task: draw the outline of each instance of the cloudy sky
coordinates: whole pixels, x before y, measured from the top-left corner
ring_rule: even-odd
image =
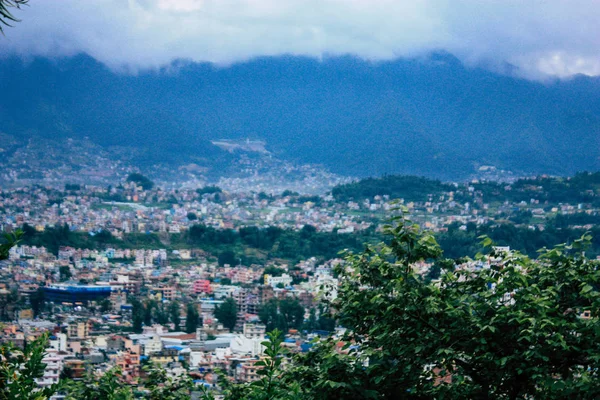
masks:
[[[30,0],[29,6],[13,13],[23,21],[5,32],[6,37],[0,37],[0,55],[46,56],[55,57],[85,52],[114,69],[153,68],[166,65],[176,59],[186,59],[224,64],[241,61],[257,56],[289,54],[315,56],[349,54],[375,60],[415,56],[441,49],[451,52],[469,64],[484,63],[488,66],[505,62],[517,65],[524,76],[568,76],[578,73],[600,76],[600,0],[333,0]]]

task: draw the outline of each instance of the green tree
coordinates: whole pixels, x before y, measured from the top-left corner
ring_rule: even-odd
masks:
[[[187,219],[190,221],[194,221],[198,219],[198,217],[195,213],[191,212],[188,212],[187,215]]]
[[[72,274],[69,266],[60,266],[59,269],[59,278],[61,282],[63,282],[69,280],[72,276]]]
[[[335,329],[336,325],[336,321],[334,317],[329,313],[323,312],[321,312],[318,319],[317,324],[318,330],[319,330],[327,332],[333,332]]]
[[[133,182],[137,185],[142,186],[143,190],[150,190],[153,188],[154,184],[150,179],[143,175],[139,173],[131,173],[127,178],[127,182]]]
[[[217,186],[204,186],[206,187],[196,189],[196,191],[199,195],[210,194],[221,193],[222,191],[222,189]]]
[[[20,21],[15,17],[14,17],[10,9],[11,8],[19,9],[22,6],[28,3],[29,0],[0,0],[0,33],[4,34],[4,26],[11,26],[10,23]]]
[[[335,305],[341,322],[347,329],[344,339],[351,358],[333,352],[325,343],[309,356],[297,360],[296,378],[308,398],[340,398],[323,396],[324,383],[358,394],[353,398],[435,398],[522,399],[595,398],[600,395],[599,365],[600,355],[600,332],[597,328],[600,311],[600,271],[598,263],[585,258],[582,251],[592,238],[586,235],[569,246],[562,245],[543,252],[536,261],[518,253],[490,253],[491,268],[448,269],[437,282],[432,282],[415,273],[413,266],[417,261],[439,259],[441,252],[433,237],[420,231],[419,227],[400,217],[384,229],[390,237],[389,243],[366,247],[364,253],[346,256],[346,265],[338,268],[341,283]],[[347,370],[342,374],[333,374],[332,365]],[[484,245],[489,246],[492,242],[486,238]]]
[[[223,265],[227,264],[231,266],[235,266],[236,264],[236,256],[234,252],[230,250],[226,250],[226,251],[221,252],[218,257],[218,264],[221,266],[225,266]]]
[[[231,279],[226,277],[222,278],[220,278],[220,281],[219,281],[221,285],[231,285],[232,283]]]
[[[285,298],[280,300],[272,299],[263,304],[259,312],[259,317],[262,323],[266,326],[267,330],[277,329],[286,332],[290,329],[300,329],[304,322],[304,309],[297,299],[289,298]]]
[[[261,305],[259,312],[259,316],[260,320],[265,326],[268,332],[275,329],[282,324],[280,318],[278,307],[279,303],[277,299],[273,298],[266,302]]]
[[[136,298],[131,298],[130,302],[132,306],[132,323],[133,327],[132,328],[135,333],[141,333],[143,329],[142,330],[145,315],[145,311],[144,306],[142,302]]]
[[[45,368],[43,361],[45,354],[45,349],[48,343],[48,334],[46,333],[27,345],[23,351],[14,347],[12,343],[5,344],[0,347],[0,400],[7,400],[21,399],[26,400],[45,400],[50,398],[56,391],[58,387],[55,384],[40,390],[35,380],[43,376]]]
[[[287,329],[283,332],[286,332],[290,329],[300,329],[304,322],[305,309],[296,298],[291,298],[287,297],[279,300],[279,312],[281,315],[285,325],[281,328]]]
[[[186,333],[195,333],[197,328],[201,325],[201,319],[199,315],[197,307],[194,304],[190,303],[187,305],[186,320]]]
[[[20,240],[22,239],[23,235],[23,231],[19,229],[14,232],[15,233],[10,234],[8,233],[3,235],[3,243],[0,243],[0,260],[5,260],[9,258],[9,253],[11,248],[17,245]],[[1,28],[0,31],[1,33]]]
[[[40,315],[44,308],[45,302],[45,296],[43,288],[39,287],[38,289],[29,296],[29,301],[33,312],[34,318]]]
[[[189,400],[191,397],[191,393],[194,389],[194,384],[192,379],[187,374],[176,378],[167,375],[166,371],[152,363],[144,366],[143,369],[147,376],[144,381],[144,386],[149,392],[148,396],[144,398],[151,400]]]
[[[363,360],[356,356],[355,352],[345,353],[339,351],[337,339],[330,337],[319,341],[318,345],[309,352],[295,355],[289,368],[285,370],[282,378],[284,385],[288,384],[300,387],[299,393],[293,399],[312,400],[355,399],[376,399],[383,398],[378,392],[367,385],[369,378]],[[399,399],[409,398],[409,394],[407,393]],[[420,398],[427,399],[427,395]]]
[[[280,331],[276,330],[267,334],[270,339],[261,343],[265,347],[264,354],[264,359],[253,364],[258,368],[257,373],[261,378],[253,383],[235,384],[231,384],[227,378],[222,376],[220,382],[224,389],[225,399],[261,400],[287,400],[300,399],[299,395],[300,389],[298,384],[292,381],[284,379],[283,374],[284,372],[283,363],[289,352],[286,348],[282,346],[283,340],[283,335]],[[210,395],[205,395],[204,400],[210,399]]]
[[[90,370],[83,379],[75,381],[70,379],[63,384],[63,390],[66,394],[66,400],[94,399],[95,400],[134,400],[133,391],[131,387],[124,384],[122,377],[122,371],[118,368],[113,368],[98,376],[94,375]]]
[[[148,326],[152,325],[153,321],[153,317],[155,314],[154,310],[158,307],[158,303],[154,299],[150,299],[144,302],[144,324]]]
[[[155,308],[155,312],[153,318],[158,324],[165,325],[169,323],[169,314],[165,308],[161,303],[160,305],[159,305]]]
[[[234,299],[229,296],[222,304],[217,306],[215,309],[214,315],[221,324],[230,331],[233,331],[237,321],[237,305]]]
[[[179,332],[180,328],[181,316],[180,308],[180,304],[176,301],[174,301],[169,304],[169,314],[171,321],[174,325],[174,330]]]
[[[316,312],[315,308],[311,308],[309,312],[309,317],[305,323],[303,329],[309,332],[311,332],[317,329],[317,319]]]
[[[112,308],[112,304],[110,300],[108,299],[104,299],[99,302],[100,310],[103,313],[105,313],[109,312]]]

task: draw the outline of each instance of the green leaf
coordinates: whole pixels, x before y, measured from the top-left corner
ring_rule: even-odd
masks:
[[[593,289],[593,287],[591,285],[587,284],[585,284],[581,290],[580,293],[582,294],[586,294],[592,291]]]

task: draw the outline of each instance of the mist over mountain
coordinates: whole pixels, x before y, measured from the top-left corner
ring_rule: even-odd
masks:
[[[352,57],[338,57],[319,60],[297,57],[262,58],[226,67],[180,61],[161,71],[144,71],[134,75],[115,73],[90,57],[82,55],[57,61],[36,58],[26,63],[13,57],[0,61],[0,133],[5,133],[2,146],[7,151],[31,138],[58,139],[87,138],[111,152],[130,155],[136,164],[171,163],[175,165],[192,162],[210,166],[213,159],[224,158],[225,152],[212,144],[209,140],[228,138],[264,139],[268,150],[278,157],[304,163],[323,164],[336,173],[360,176],[397,173],[425,175],[447,179],[460,179],[474,172],[480,165],[491,165],[521,173],[572,174],[578,170],[600,170],[600,79],[579,76],[570,80],[541,83],[479,69],[465,68],[453,55],[434,54],[426,58],[373,63]]]

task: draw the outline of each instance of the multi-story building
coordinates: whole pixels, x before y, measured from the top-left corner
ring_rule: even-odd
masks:
[[[279,286],[283,286],[285,287],[291,285],[292,281],[292,277],[285,273],[280,276],[274,276],[266,274],[265,273],[264,280],[265,284],[270,286],[274,288]]]
[[[243,334],[246,338],[253,339],[263,339],[265,335],[266,331],[266,326],[261,324],[256,324],[244,323],[243,326]]]
[[[258,375],[258,372],[262,367],[254,365],[260,360],[249,360],[241,364],[240,371],[238,374],[238,379],[243,382],[252,382],[256,381],[260,379],[260,375]]]
[[[86,369],[85,368],[85,363],[83,360],[75,359],[68,359],[64,360],[64,364],[65,370],[69,370],[69,377],[75,379],[83,378],[85,374]]]
[[[57,303],[64,303],[64,302],[73,304],[80,303],[85,304],[91,301],[98,301],[109,297],[111,293],[111,289],[110,286],[79,285],[69,285],[55,284],[57,285],[48,286],[43,288],[45,297],[47,301]]]
[[[67,330],[67,335],[69,339],[84,339],[88,337],[89,333],[89,328],[87,322],[75,322],[69,324]]]
[[[173,287],[165,287],[160,289],[161,293],[162,291],[162,298],[165,300],[171,301],[175,299],[176,297],[177,292],[175,288]]]
[[[193,285],[192,290],[195,294],[199,294],[203,293],[210,294],[211,292],[211,288],[210,281],[208,280],[196,280]]]
[[[61,358],[57,356],[55,352],[48,351],[47,355],[42,360],[45,365],[44,373],[41,378],[36,378],[36,382],[41,388],[46,387],[51,385],[58,384],[61,371],[62,371],[62,363]]]
[[[143,354],[147,356],[150,355],[161,352],[163,348],[162,342],[160,336],[157,334],[152,334],[152,336],[142,342],[143,346]]]

